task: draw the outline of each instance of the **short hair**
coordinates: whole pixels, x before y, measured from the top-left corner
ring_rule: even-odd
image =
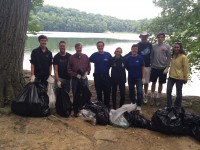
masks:
[[[120,49],[122,53],[122,48],[120,47],[118,47],[114,50],[117,51],[115,50]]]
[[[103,45],[105,45],[103,41],[99,41],[95,44],[98,45],[99,43],[103,43]]]
[[[165,34],[161,32],[159,33],[158,33],[156,37],[158,38],[158,37],[162,35],[165,39]]]
[[[77,46],[82,46],[84,45],[80,42],[79,42],[75,44],[75,48],[79,47]]]
[[[38,38],[39,43],[41,39],[47,39],[48,40],[47,36],[43,35],[40,35]]]
[[[133,44],[131,48],[132,49],[134,47],[138,47],[138,44]]]
[[[59,45],[62,43],[66,44],[66,42],[65,41],[61,41],[60,40]]]

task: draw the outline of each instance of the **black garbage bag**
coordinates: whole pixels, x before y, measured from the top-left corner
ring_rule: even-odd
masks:
[[[69,117],[71,113],[72,109],[72,101],[71,103],[69,95],[65,90],[65,88],[58,88],[56,94],[56,111],[60,116],[65,117]]]
[[[46,87],[40,83],[38,82],[34,82],[36,83],[28,83],[22,90],[16,98],[12,101],[11,108],[12,112],[13,112],[18,115],[24,116],[41,117],[47,116],[50,115],[49,102],[49,98],[46,92]]]
[[[200,140],[200,125],[197,125],[193,127],[192,131],[194,138],[198,140],[199,142]]]
[[[84,105],[92,103],[90,101],[92,95],[90,91],[84,81],[85,80],[80,79],[78,82],[78,83],[75,94],[73,102],[74,111],[76,112],[80,111],[83,107]]]
[[[94,102],[96,103],[87,104],[83,107],[84,109],[92,111],[95,115],[96,119],[96,124],[101,125],[105,125],[109,124],[109,111],[107,107],[101,102]]]
[[[130,126],[134,127],[143,128],[149,128],[150,126],[150,120],[147,119],[143,116],[137,111],[133,111],[129,112],[126,112],[123,114],[126,120],[129,122]]]
[[[169,108],[165,109],[160,109],[156,111],[153,115],[151,119],[151,127],[148,129],[164,133],[166,134],[187,135],[191,132],[190,128],[185,124],[184,125],[185,110],[183,108],[179,109],[173,108]]]

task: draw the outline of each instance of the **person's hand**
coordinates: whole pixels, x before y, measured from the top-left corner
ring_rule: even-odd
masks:
[[[32,83],[35,82],[35,75],[32,75],[31,78],[30,82]]]
[[[169,67],[166,67],[164,71],[163,70],[163,74],[167,74],[168,72]]]
[[[57,83],[58,88],[61,88],[61,82],[59,80]]]
[[[88,72],[85,72],[84,76],[82,78],[83,80],[87,78]]]
[[[145,84],[145,78],[142,78],[142,84]]]
[[[79,79],[81,79],[81,75],[79,74],[78,73],[76,77]]]

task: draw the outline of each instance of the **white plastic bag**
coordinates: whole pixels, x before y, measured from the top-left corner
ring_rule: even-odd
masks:
[[[118,126],[122,127],[127,128],[129,125],[128,121],[124,118],[123,113],[127,111],[128,112],[130,112],[136,109],[136,104],[126,104],[116,110],[112,109],[111,110],[109,114],[110,120],[111,123]]]
[[[83,108],[80,112],[80,117],[84,120],[89,122],[94,125],[96,125],[96,119],[95,115],[92,111],[84,109]]]
[[[56,99],[54,91],[54,78],[51,76],[50,76],[47,81],[48,81],[47,94],[49,97],[49,107],[50,109],[54,109],[55,107]]]

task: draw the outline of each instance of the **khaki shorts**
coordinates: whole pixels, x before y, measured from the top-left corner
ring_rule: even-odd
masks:
[[[150,81],[150,77],[151,67],[144,67],[144,76],[145,82],[143,83],[149,83]]]

